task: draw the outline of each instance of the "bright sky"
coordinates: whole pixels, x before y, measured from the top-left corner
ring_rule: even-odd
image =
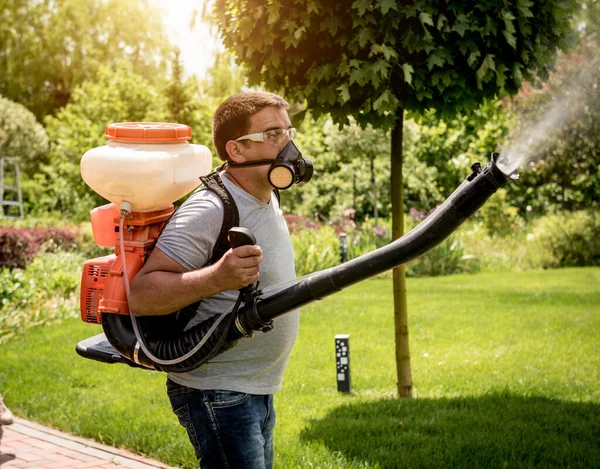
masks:
[[[188,76],[195,74],[199,77],[203,77],[209,67],[213,64],[215,51],[224,49],[215,30],[211,31],[211,27],[202,21],[200,17],[205,0],[154,0],[163,13],[163,21],[173,44],[178,45],[181,50],[181,57]],[[195,27],[193,31],[188,29],[195,10],[197,10]]]

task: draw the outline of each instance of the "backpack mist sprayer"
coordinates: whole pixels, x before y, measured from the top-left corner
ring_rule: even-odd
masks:
[[[478,163],[472,164],[472,172],[435,212],[413,230],[389,244],[341,265],[308,275],[271,293],[250,289],[241,294],[234,308],[185,330],[174,326],[174,319],[147,318],[159,321],[140,332],[136,317],[131,316],[126,303],[128,285],[142,266],[153,247],[162,228],[172,213],[172,202],[194,188],[198,177],[210,171],[210,153],[204,146],[190,151],[199,160],[184,171],[190,180],[179,183],[169,175],[178,173],[177,169],[169,169],[165,187],[174,184],[180,189],[169,192],[170,196],[162,198],[157,188],[152,205],[134,197],[139,194],[125,183],[135,178],[141,189],[154,186],[150,176],[135,173],[118,176],[119,184],[114,180],[121,167],[118,163],[98,177],[93,186],[86,176],[86,158],[90,153],[97,155],[98,163],[119,161],[111,147],[132,146],[127,148],[133,153],[126,158],[135,168],[137,147],[143,154],[142,165],[153,167],[172,150],[164,144],[174,144],[172,140],[153,142],[153,135],[163,126],[169,130],[172,139],[173,132],[181,127],[176,124],[116,124],[114,133],[107,127],[108,146],[88,151],[82,160],[82,176],[88,185],[113,203],[120,205],[121,211],[114,204],[100,212],[104,221],[99,232],[108,233],[103,245],[115,245],[115,254],[86,262],[82,276],[81,301],[82,320],[102,324],[104,333],[80,342],[75,350],[84,357],[108,363],[120,362],[162,371],[183,372],[195,369],[220,352],[234,345],[237,340],[252,336],[255,331],[267,332],[273,327],[272,320],[303,305],[319,300],[348,286],[402,264],[428,251],[446,238],[483,205],[492,194],[518,176],[499,153],[493,153],[491,161],[484,168]],[[117,197],[105,188],[124,185]],[[145,138],[131,142],[132,135],[143,130]],[[190,137],[192,132],[178,136],[186,144]],[[176,161],[178,154],[173,152],[170,159]],[[92,223],[95,239],[94,215],[92,211]]]
[[[122,316],[136,323],[128,308],[129,285],[150,254],[162,229],[174,212],[173,202],[193,190],[199,183],[198,177],[209,173],[212,166],[211,152],[205,146],[188,144],[191,137],[191,128],[185,125],[166,123],[119,123],[106,126],[107,145],[89,150],[83,157],[80,164],[82,177],[89,186],[112,203],[92,209],[90,216],[95,244],[101,247],[114,247],[114,254],[90,260],[84,263],[82,274],[80,300],[81,317],[84,322],[102,325],[106,329],[111,317]]]

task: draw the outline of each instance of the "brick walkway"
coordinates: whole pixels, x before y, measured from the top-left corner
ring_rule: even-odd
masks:
[[[0,469],[19,468],[58,469],[73,469],[77,468],[96,469],[175,469],[161,463],[118,449],[106,446],[93,441],[63,433],[16,417],[12,425],[2,427],[3,433],[0,442]]]

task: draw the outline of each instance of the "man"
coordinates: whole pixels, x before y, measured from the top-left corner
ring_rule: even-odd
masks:
[[[213,138],[219,157],[228,163],[221,175],[222,182],[233,198],[239,212],[240,225],[250,230],[257,238],[257,245],[231,249],[215,264],[207,266],[223,222],[223,203],[216,194],[208,190],[197,191],[177,211],[161,235],[152,254],[132,283],[130,306],[137,315],[161,315],[170,313],[201,300],[196,314],[187,327],[228,310],[237,299],[238,289],[259,280],[262,288],[295,278],[293,251],[288,230],[268,177],[269,166],[294,135],[287,111],[288,103],[278,95],[265,92],[245,92],[231,97],[219,106],[213,120]],[[274,414],[272,395],[281,388],[282,375],[297,334],[299,311],[293,311],[276,320],[272,331],[242,339],[233,347],[191,372],[168,374],[167,391],[174,411],[187,431],[202,468],[272,468]],[[250,163],[269,160],[257,165]]]

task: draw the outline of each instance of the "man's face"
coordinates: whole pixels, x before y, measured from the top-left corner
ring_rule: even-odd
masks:
[[[287,111],[281,108],[267,107],[250,117],[250,126],[247,133],[251,134],[264,132],[277,129],[290,129],[292,126]],[[279,141],[267,138],[263,142],[247,140],[240,146],[240,150],[247,161],[254,161],[264,159],[275,159],[278,154],[289,141],[288,136],[283,136]]]

